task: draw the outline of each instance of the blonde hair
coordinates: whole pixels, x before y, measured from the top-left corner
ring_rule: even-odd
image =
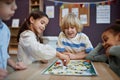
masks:
[[[69,28],[70,27],[76,27],[77,32],[81,32],[83,28],[83,26],[80,22],[79,18],[73,13],[68,13],[70,14],[65,15],[63,19],[62,18],[62,22],[60,26],[61,29],[64,33],[64,30]]]

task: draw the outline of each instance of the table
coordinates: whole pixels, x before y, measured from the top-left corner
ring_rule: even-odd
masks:
[[[43,64],[39,62],[36,62],[32,64],[25,70],[20,71],[16,71],[8,75],[6,79],[4,80],[120,80],[120,76],[119,78],[109,67],[106,63],[100,62],[93,62],[94,66],[95,67],[98,74],[97,76],[86,76],[88,77],[82,76],[66,76],[50,75],[44,75],[40,73],[49,66],[53,61],[54,60],[50,60],[47,64]]]

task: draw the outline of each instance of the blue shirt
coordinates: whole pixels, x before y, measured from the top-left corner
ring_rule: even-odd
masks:
[[[8,47],[10,39],[10,31],[6,24],[3,23],[1,19],[0,21],[0,68],[5,69],[6,69],[7,65],[7,59],[10,57],[8,53]]]
[[[86,34],[82,33],[83,32],[77,33],[77,34],[74,38],[68,39],[64,33],[62,31],[59,35],[57,45],[57,51],[61,52],[65,52],[66,51],[72,53],[78,53],[82,51],[86,51],[84,52],[89,53],[92,49],[93,51],[93,47],[91,43],[91,42]]]

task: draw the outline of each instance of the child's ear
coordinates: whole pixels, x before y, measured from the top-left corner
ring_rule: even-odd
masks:
[[[34,18],[32,17],[30,17],[30,23],[34,23]]]

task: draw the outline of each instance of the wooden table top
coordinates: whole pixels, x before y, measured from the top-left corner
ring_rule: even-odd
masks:
[[[49,75],[44,75],[40,73],[49,66],[53,61],[52,59],[51,61],[48,62],[50,63],[45,64],[39,63],[41,62],[36,62],[32,64],[25,70],[20,71],[16,71],[8,75],[8,77],[4,80],[120,80],[120,77],[119,77],[111,70],[107,64],[100,62],[93,62],[94,66],[95,67],[98,74],[97,76],[86,76],[88,77],[84,76],[65,76]]]

